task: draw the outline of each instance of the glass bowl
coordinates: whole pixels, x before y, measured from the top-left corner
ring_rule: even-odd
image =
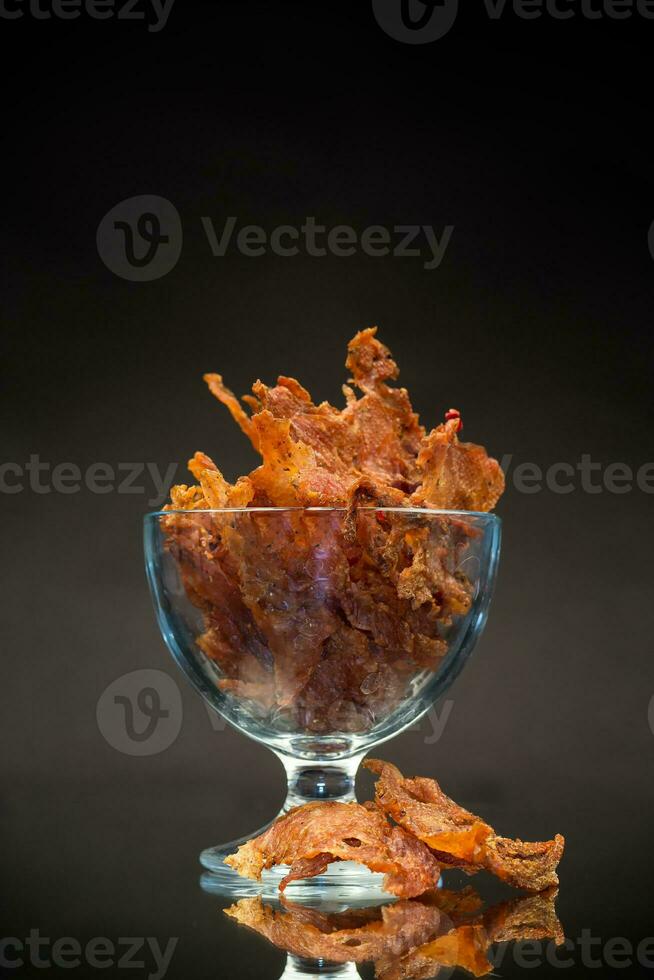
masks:
[[[494,514],[399,508],[289,508],[160,511],[145,516],[146,569],[161,632],[177,664],[209,704],[235,728],[272,749],[282,761],[288,777],[288,795],[283,809],[314,800],[353,800],[356,769],[367,751],[415,723],[443,695],[465,664],[484,625],[494,585],[500,549],[501,522]],[[230,894],[252,894],[252,882],[239,883],[223,861],[245,838],[203,851],[200,863],[220,876]],[[362,886],[363,868],[332,865],[330,871],[305,887],[323,887],[328,881]]]

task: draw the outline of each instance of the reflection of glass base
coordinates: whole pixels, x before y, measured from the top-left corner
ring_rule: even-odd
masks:
[[[341,964],[329,963],[325,961],[298,957],[289,954],[284,972],[278,980],[296,980],[307,977],[317,977],[321,980],[360,980],[360,975],[354,962],[349,962]]]

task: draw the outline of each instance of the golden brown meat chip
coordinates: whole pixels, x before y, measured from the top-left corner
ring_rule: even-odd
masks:
[[[196,644],[219,668],[218,688],[246,702],[246,710],[299,732],[365,732],[387,718],[407,694],[413,678],[423,670],[437,671],[447,653],[450,626],[469,611],[476,588],[465,573],[465,554],[476,532],[471,525],[450,517],[423,516],[414,509],[491,509],[502,491],[503,477],[497,463],[480,447],[458,441],[459,413],[426,435],[405,389],[392,386],[399,369],[372,327],[357,334],[349,343],[346,364],[353,387],[345,386],[345,407],[314,403],[308,391],[294,379],[281,375],[273,387],[257,381],[243,406],[217,373],[204,375],[211,393],[225,405],[262,458],[259,467],[230,484],[208,454],[197,452],[188,465],[198,485],[173,487],[164,527],[188,597],[201,612],[204,625]],[[257,508],[344,508],[314,520],[301,511],[257,517]],[[247,517],[226,514],[230,509],[245,510]]]
[[[259,879],[263,870],[278,865],[290,865],[289,872],[279,885],[282,891],[291,881],[321,874],[334,861],[350,860],[366,866],[372,871],[385,873],[384,889],[399,897],[413,897],[436,887],[441,874],[437,861],[425,845],[399,827],[392,827],[381,812],[368,809],[356,803],[325,802],[308,804],[293,809],[277,820],[263,834],[241,846],[235,854],[224,861],[244,877]]]
[[[505,485],[504,474],[497,461],[487,456],[485,449],[481,446],[470,443],[460,442],[457,434],[460,420],[452,419],[434,429],[422,442],[417,461],[419,485],[411,497],[411,505],[432,508],[488,512],[494,508],[504,490]]]
[[[492,828],[478,817],[461,807],[444,794],[434,779],[405,779],[397,767],[389,763],[374,759],[366,759],[363,765],[379,777],[375,786],[375,799],[379,807],[399,824],[430,847],[467,863],[474,864],[480,859],[485,842],[493,833]]]
[[[375,799],[379,807],[407,831],[428,845],[443,865],[461,868],[471,874],[484,868],[512,886],[538,892],[558,884],[556,869],[564,850],[564,839],[560,834],[550,841],[529,843],[497,836],[492,828],[482,820],[459,806],[445,795],[435,780],[426,778],[404,778],[398,768],[380,760],[368,759],[363,764],[379,777],[375,789]]]
[[[457,435],[462,423],[458,415],[427,434],[411,405],[407,390],[389,385],[400,373],[389,351],[376,337],[376,326],[359,332],[349,343],[346,364],[352,383],[362,392],[358,398],[351,387],[345,386],[346,405],[340,410],[325,402],[315,406],[309,392],[295,379],[280,375],[274,388],[257,381],[253,386],[253,394],[242,399],[253,414],[249,414],[218,373],[203,376],[212,394],[227,407],[236,422],[262,456],[263,464],[250,475],[259,505],[282,506],[347,506],[359,481],[368,480],[379,489],[380,498],[397,491],[393,504],[441,509],[492,510],[504,488],[504,476],[496,461],[488,457],[483,447],[460,442]]]

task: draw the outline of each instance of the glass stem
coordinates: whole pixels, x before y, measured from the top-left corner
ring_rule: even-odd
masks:
[[[308,959],[289,954],[287,960],[286,968],[279,980],[297,980],[304,977],[317,977],[321,980],[361,980],[354,961],[341,964],[327,962],[322,960]]]
[[[356,800],[355,793],[355,779],[360,762],[366,753],[361,753],[347,759],[330,762],[309,762],[277,753],[287,773],[288,790],[282,813],[294,807],[310,802],[324,801],[352,802]]]

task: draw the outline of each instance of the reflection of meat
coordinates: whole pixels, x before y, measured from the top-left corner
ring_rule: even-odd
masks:
[[[492,944],[514,941],[552,939],[557,946],[564,942],[564,935],[553,904],[557,893],[552,890],[541,894],[520,898],[494,906],[471,916],[452,914],[453,928],[445,934],[434,938],[398,957],[384,956],[375,963],[377,980],[426,980],[436,976],[440,967],[460,967],[477,977],[490,973],[493,967],[489,954]]]
[[[440,872],[436,860],[425,845],[398,827],[392,827],[381,812],[352,803],[327,802],[309,804],[295,808],[280,818],[263,834],[241,846],[235,854],[226,859],[226,863],[245,877],[259,879],[263,870],[278,865],[290,864],[290,871],[280,884],[281,891],[292,881],[314,876],[323,872],[332,861],[350,860],[366,866],[373,871],[385,873],[384,887],[389,893],[402,897],[413,897],[437,886]]]
[[[376,786],[376,801],[382,810],[391,816],[399,825],[429,846],[443,865],[461,868],[471,874],[485,868],[512,886],[532,891],[539,891],[558,884],[556,869],[564,849],[564,838],[558,834],[552,841],[530,843],[498,837],[490,826],[452,801],[444,794],[435,780],[423,778],[405,779],[394,765],[376,760],[366,760],[364,765],[379,776]]]
[[[438,908],[410,901],[402,901],[381,907],[333,914],[320,913],[300,906],[286,905],[278,912],[257,898],[243,899],[225,912],[239,923],[257,931],[275,945],[298,956],[324,959],[334,962],[364,962],[378,959],[384,955],[400,956],[415,946],[424,943],[441,929],[449,927],[448,921]]]
[[[447,933],[411,950],[401,958],[384,957],[376,965],[376,977],[380,980],[429,980],[437,974],[441,967],[461,967],[476,977],[484,976],[493,969],[487,955],[489,943],[483,927],[479,925],[462,925]]]
[[[243,899],[225,911],[235,921],[256,931],[278,947],[297,956],[336,962],[374,963],[377,980],[418,980],[434,977],[440,968],[459,966],[476,976],[482,976],[493,970],[488,951],[493,943],[509,941],[551,939],[558,945],[564,941],[563,933],[554,908],[555,892],[522,898],[484,910],[482,901],[471,888],[458,892],[434,891],[427,898],[406,900],[385,906],[330,914],[285,902],[281,909],[275,909],[256,898]]]
[[[556,889],[552,888],[538,894],[520,898],[498,904],[485,912],[483,920],[491,942],[495,943],[524,940],[537,940],[551,937],[558,946],[564,942],[564,934],[555,910]]]
[[[164,528],[190,601],[202,611],[206,627],[197,644],[221,671],[220,688],[246,701],[248,709],[259,717],[266,715],[286,732],[365,732],[389,716],[407,694],[412,679],[423,670],[436,671],[447,651],[450,626],[470,610],[475,586],[465,573],[464,555],[473,553],[478,532],[471,521],[414,512],[418,508],[490,510],[503,489],[502,471],[482,448],[458,441],[459,418],[445,422],[426,436],[404,389],[390,387],[399,370],[373,329],[361,331],[349,344],[346,365],[359,395],[346,385],[346,405],[341,411],[325,402],[315,406],[308,392],[294,379],[281,376],[274,388],[257,381],[246,400],[250,415],[216,373],[204,376],[210,390],[227,408],[262,458],[261,465],[231,486],[208,456],[197,452],[188,465],[199,486],[174,486]],[[258,513],[256,507],[342,507],[339,511]]]

